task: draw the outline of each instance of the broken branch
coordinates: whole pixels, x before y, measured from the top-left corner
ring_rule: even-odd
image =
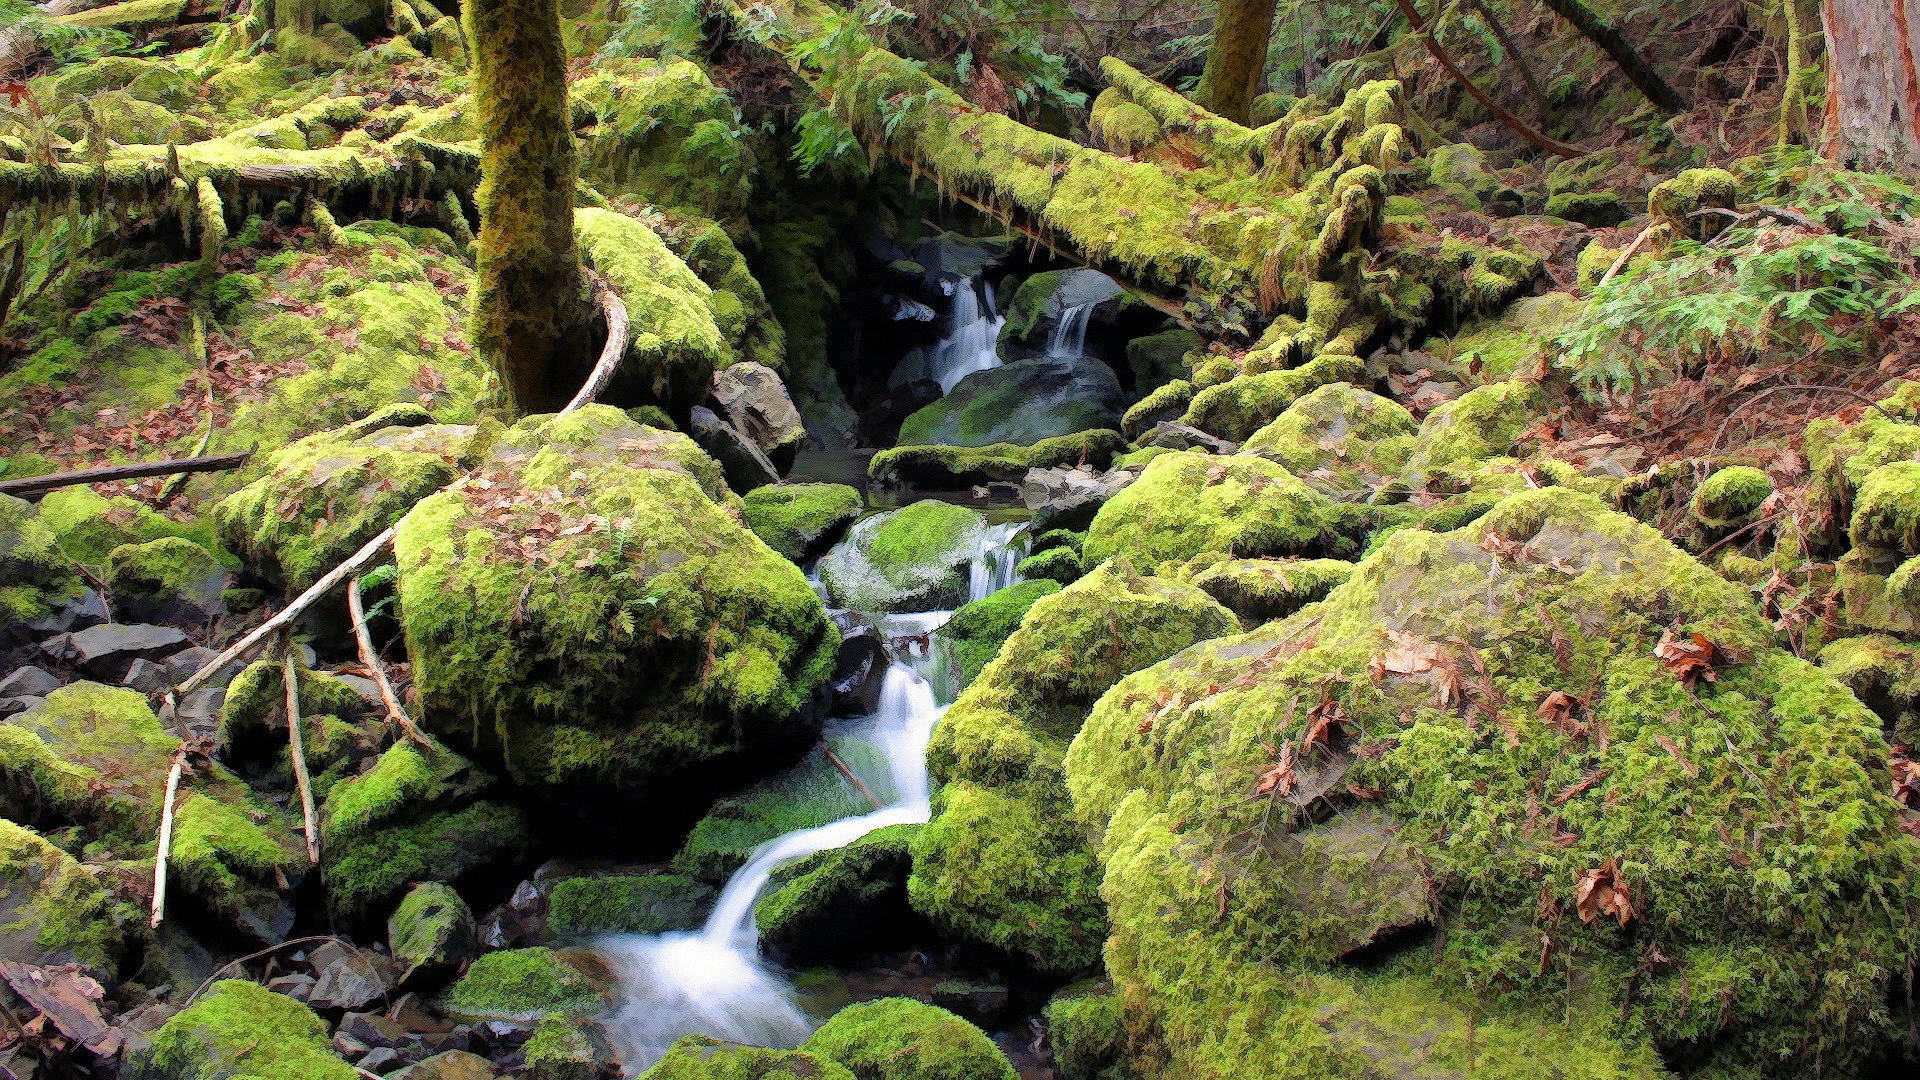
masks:
[[[1478,86],[1460,69],[1434,36],[1410,0],[1394,0],[1420,37],[1429,53],[1477,101],[1505,125],[1533,145],[1563,158],[1583,157],[1584,151],[1554,139],[1535,129],[1516,116]]]
[[[390,720],[405,738],[425,748],[431,748],[431,743],[404,710],[386,674],[383,664],[374,648],[361,595],[361,579],[357,575],[349,582],[347,596],[349,615],[352,623],[360,660],[370,673]]]
[[[311,865],[318,865],[320,860],[320,842],[314,803],[304,750],[298,695],[298,672],[293,644],[289,638],[282,656],[282,670],[292,766],[301,806],[307,853]]]
[[[163,922],[167,887],[167,871],[179,784],[184,770],[185,746],[174,754],[165,786],[154,868],[154,883],[149,926],[157,929]]]
[[[82,484],[123,480],[174,474],[227,471],[242,466],[252,457],[252,450],[237,453],[88,468],[0,482],[0,494],[31,498],[62,488]]]

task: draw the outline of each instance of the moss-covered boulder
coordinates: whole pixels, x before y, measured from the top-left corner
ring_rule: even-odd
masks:
[[[1140,397],[1160,387],[1185,378],[1189,371],[1187,357],[1203,348],[1203,342],[1198,335],[1183,327],[1175,327],[1157,333],[1132,339],[1126,344],[1125,355],[1135,397]]]
[[[430,987],[451,978],[478,950],[473,912],[457,892],[442,882],[425,882],[409,889],[386,923],[389,952],[399,969],[400,983],[412,987]]]
[[[1083,328],[1097,314],[1105,314],[1127,302],[1126,292],[1112,278],[1098,271],[1082,267],[1038,273],[1024,279],[1006,304],[1006,315],[998,339],[1004,352],[1016,356],[1043,355],[1057,328],[1074,308],[1086,309],[1081,316]]]
[[[169,537],[186,538],[213,552],[220,551],[205,523],[179,523],[128,496],[103,497],[87,486],[75,486],[49,493],[39,504],[40,517],[53,534],[62,553],[73,563],[104,569],[113,550],[121,545],[143,543]]]
[[[941,676],[949,680],[948,700],[966,688],[997,653],[1004,642],[1019,626],[1022,618],[1038,599],[1059,591],[1060,583],[1049,580],[1026,580],[958,608],[949,620],[933,633],[933,642],[946,667]],[[1069,548],[1050,549],[1074,554]]]
[[[1396,482],[1418,426],[1409,412],[1393,401],[1344,382],[1325,385],[1305,395],[1247,439],[1241,450],[1279,463],[1311,487],[1332,498],[1363,502]]]
[[[1313,359],[1300,367],[1242,375],[1196,392],[1180,422],[1238,444],[1275,419],[1292,404],[1316,388],[1338,382],[1353,382],[1363,375],[1363,363],[1354,356],[1329,355]]]
[[[1471,323],[1449,339],[1428,342],[1429,361],[1439,377],[1472,385],[1502,381],[1546,370],[1546,361],[1554,358],[1554,340],[1582,314],[1585,305],[1571,293],[1556,291],[1518,299],[1495,315]]]
[[[793,746],[812,734],[807,703],[832,670],[839,635],[801,572],[743,527],[716,465],[683,436],[643,427],[611,407],[589,406],[560,419],[530,418],[503,433],[477,482],[427,498],[402,520],[395,540],[401,617],[427,727],[456,746],[502,764],[524,791],[579,807],[590,805],[596,792],[645,799],[647,786],[700,769]]]
[[[218,981],[192,1005],[167,1020],[153,1035],[150,1047],[133,1053],[132,1071],[139,1080],[225,1080],[242,1076],[254,1080],[355,1080],[357,1072],[330,1050],[327,1025],[302,1003],[243,979]]]
[[[487,953],[476,960],[445,996],[441,1004],[451,1014],[470,1020],[535,1020],[549,1016],[584,1018],[596,1015],[607,1007],[604,987],[588,974],[589,959],[568,951],[538,946]]]
[[[1920,745],[1920,644],[1905,643],[1885,633],[1842,638],[1823,646],[1818,658],[1820,666],[1848,687],[1861,701],[1878,714],[1891,741],[1911,747]]]
[[[713,317],[712,290],[643,221],[615,211],[585,207],[575,213],[575,231],[583,256],[627,305],[634,329],[610,393],[617,399],[633,398],[658,404],[678,414],[705,398],[713,373],[734,359]]]
[[[523,1049],[525,1069],[521,1075],[527,1080],[612,1080],[621,1074],[615,1066],[613,1051],[601,1024],[550,1014],[540,1019]]]
[[[117,615],[129,622],[200,626],[223,611],[222,595],[234,577],[215,555],[185,538],[168,537],[142,543],[118,546],[109,553],[105,581]]]
[[[1019,483],[1029,470],[1086,464],[1104,470],[1127,445],[1119,433],[1108,428],[1046,438],[1031,444],[999,443],[977,447],[942,445],[900,445],[881,451],[869,462],[869,477],[873,487],[881,489],[914,488],[937,491],[961,490],[994,482]]]
[[[1307,604],[1319,600],[1353,574],[1353,563],[1328,559],[1222,559],[1192,574],[1190,581],[1251,625],[1287,616]]]
[[[1110,985],[1090,980],[1064,987],[1049,1000],[1043,1013],[1054,1063],[1062,1080],[1135,1080],[1138,1074],[1126,1061],[1127,1037],[1121,1004]]]
[[[482,798],[492,788],[492,780],[461,756],[437,745],[423,747],[405,741],[388,748],[367,771],[332,786],[321,809],[322,855],[329,908],[339,918],[355,918],[379,911],[409,885],[429,881],[452,882],[511,863],[524,853],[529,834],[523,813],[515,804]]]
[[[807,1052],[753,1048],[695,1035],[680,1039],[662,1059],[641,1075],[641,1080],[856,1080],[855,1075],[833,1060]]]
[[[859,1080],[1016,1080],[1017,1073],[989,1037],[978,1028],[944,1009],[905,998],[890,998],[848,1006],[837,1013],[802,1046],[805,1051],[843,1064]]]
[[[215,745],[221,761],[252,777],[270,776],[276,768],[289,769],[284,663],[276,659],[265,659],[247,665],[229,681],[222,703]],[[372,714],[376,707],[345,681],[329,673],[295,666],[300,711],[311,728],[324,726],[325,718],[352,721]]]
[[[1169,560],[1185,560],[1206,552],[1224,552],[1240,557],[1277,556],[1309,552],[1333,524],[1332,503],[1278,465],[1256,456],[1219,457],[1185,450],[1162,455],[1149,462],[1140,478],[1107,501],[1095,516],[1082,551],[1083,562],[1091,566],[1120,554],[1147,568]]]
[[[85,586],[81,577],[61,551],[52,530],[46,525],[35,505],[10,496],[0,495],[0,618],[11,627],[49,616],[68,600],[81,594]]]
[[[311,435],[269,455],[259,476],[218,504],[214,512],[223,540],[252,566],[293,590],[304,589],[398,519],[418,501],[453,482],[479,460],[486,444],[482,429],[471,425],[439,425],[419,406],[407,405],[387,409],[344,427]]]
[[[1135,439],[1162,422],[1178,420],[1185,415],[1197,390],[1187,378],[1176,378],[1153,389],[1131,405],[1122,416],[1120,430],[1128,439]]]
[[[39,704],[0,726],[0,815],[42,829],[79,825],[104,855],[131,860],[151,860],[157,839],[165,780],[181,741],[163,728],[142,694],[82,681],[55,690]],[[177,799],[169,868],[175,902],[200,917],[213,917],[267,942],[278,941],[293,924],[289,896],[307,867],[295,819],[272,803],[255,796],[237,776],[217,764],[197,767]]]
[[[123,955],[134,916],[132,908],[115,897],[95,873],[27,827],[0,818],[0,959],[35,965],[78,964],[104,975],[113,975]]]
[[[1403,477],[1413,487],[1433,486],[1447,491],[1466,487],[1465,474],[1484,461],[1509,454],[1525,430],[1540,419],[1545,397],[1537,384],[1514,380],[1480,386],[1434,409],[1424,420],[1407,455]]]
[[[676,873],[622,874],[567,878],[555,883],[548,895],[547,928],[559,939],[581,939],[611,933],[655,934],[696,928],[703,922],[716,891],[704,882]]]
[[[907,899],[907,881],[912,862],[911,845],[920,825],[895,825],[874,831],[848,845],[815,854],[778,871],[774,886],[756,903],[754,913],[762,948],[797,966],[858,959],[904,943],[921,924],[914,918]]]
[[[1695,491],[1690,503],[1691,515],[1701,525],[1710,530],[1723,530],[1745,524],[1757,514],[1761,506],[1774,492],[1774,484],[1764,471],[1748,466],[1732,466],[1717,470],[1706,478]]]
[[[833,545],[865,507],[860,491],[847,485],[824,483],[797,483],[765,486],[750,491],[743,497],[743,516],[748,527],[778,553],[796,564],[820,555]]]
[[[1045,971],[1073,974],[1096,964],[1106,927],[1097,893],[1097,869],[1086,832],[1070,819],[1060,767],[1067,744],[1097,697],[1119,679],[1202,640],[1238,631],[1233,615],[1193,586],[1137,574],[1125,560],[1115,560],[1054,594],[1037,599],[995,657],[945,714],[929,748],[929,769],[942,784],[931,821],[914,840],[909,894],[914,907],[950,933],[991,945]]]
[[[944,396],[907,417],[899,430],[899,445],[947,445],[979,447],[1003,443],[1030,445],[1046,439],[1083,431],[1117,428],[1126,401],[1118,379],[1106,364],[1088,357],[1039,357],[994,367],[965,376]]]
[[[1102,698],[1065,759],[1075,811],[1102,836],[1103,891],[1115,928],[1105,956],[1128,1016],[1172,1073],[1195,1078],[1369,1075],[1384,1060],[1407,1072],[1530,1076],[1547,1060],[1571,1077],[1662,1076],[1658,1051],[1684,1056],[1695,1071],[1766,1077],[1854,1067],[1888,1031],[1883,995],[1915,949],[1911,913],[1920,902],[1920,844],[1904,832],[1888,791],[1879,721],[1836,681],[1781,649],[1749,594],[1591,496],[1550,488],[1511,495],[1470,526],[1451,532],[1397,531],[1324,601],[1248,634],[1201,645],[1125,679]],[[1395,934],[1439,919],[1446,931],[1433,939]],[[1261,1001],[1263,1024],[1237,1024],[1249,1001]]]
[[[1036,581],[1049,581],[1057,585],[1071,584],[1085,574],[1086,568],[1080,552],[1071,548],[1059,547],[1033,554],[1021,560],[1015,569],[1021,577]]]
[[[902,509],[874,515],[855,524],[845,539],[819,561],[818,574],[830,597],[837,604],[871,614],[956,608],[968,597],[968,566],[980,555],[989,532],[985,517],[976,510],[936,500],[923,500]]]
[[[758,782],[738,794],[719,799],[691,831],[671,861],[674,872],[718,888],[745,863],[758,846],[787,832],[815,827],[872,810],[871,804],[817,748],[788,770]]]

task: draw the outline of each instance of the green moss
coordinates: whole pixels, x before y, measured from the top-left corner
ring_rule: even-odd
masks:
[[[1191,404],[1195,391],[1194,383],[1182,378],[1176,378],[1155,388],[1130,407],[1123,415],[1120,429],[1128,438],[1137,438],[1161,421],[1178,419],[1186,413]]]
[[[550,1015],[575,1018],[592,1016],[605,1006],[596,984],[558,952],[545,946],[491,952],[477,958],[444,999],[447,1010],[472,1019],[528,1019]]]
[[[1105,503],[1094,518],[1082,553],[1085,564],[1093,565],[1122,554],[1145,566],[1186,559],[1210,550],[1245,557],[1301,553],[1315,544],[1332,522],[1330,503],[1279,466],[1259,458],[1237,457],[1218,458],[1198,452],[1177,452],[1156,457],[1137,480]]]
[[[819,483],[770,485],[754,489],[743,498],[743,514],[748,527],[778,553],[796,563],[817,554],[836,540],[840,531],[857,519],[864,508],[864,500],[859,491],[846,485]]]
[[[779,871],[777,884],[756,903],[754,914],[761,940],[796,965],[856,955],[877,944],[890,944],[903,937],[908,914],[906,888],[911,861],[910,847],[921,825],[896,825],[876,830],[843,847],[820,852]]]
[[[1544,405],[1542,392],[1535,384],[1519,381],[1509,381],[1478,387],[1434,409],[1423,422],[1408,455],[1405,474],[1410,482],[1417,484],[1446,479],[1463,468],[1509,453],[1523,431],[1536,420]]]
[[[965,600],[967,584],[966,570],[986,537],[986,520],[977,510],[928,498],[901,509],[866,518],[853,527],[845,541],[822,559],[817,571],[830,596],[839,604],[865,612],[925,610],[956,606]]]
[[[606,57],[597,58],[590,72],[570,86],[575,115],[591,118],[583,144],[585,176],[608,197],[631,193],[655,205],[679,208],[727,223],[742,221],[749,208],[757,163],[755,147],[742,125],[733,99],[714,84],[700,65],[687,59],[655,61]]]
[[[1471,384],[1506,380],[1531,373],[1536,368],[1543,370],[1555,337],[1582,312],[1583,304],[1566,292],[1551,292],[1517,300],[1498,315],[1471,323],[1457,336],[1429,345],[1434,355],[1448,365],[1450,376]]]
[[[1362,377],[1362,364],[1352,356],[1322,356],[1298,368],[1240,376],[1197,392],[1181,422],[1230,441],[1242,442],[1311,390],[1333,383],[1351,381]]]
[[[1307,604],[1320,600],[1351,576],[1354,564],[1331,559],[1227,559],[1218,561],[1192,575],[1190,581],[1250,624],[1287,616]]]
[[[1177,327],[1154,334],[1132,339],[1126,345],[1126,362],[1132,377],[1132,385],[1137,393],[1145,394],[1185,377],[1189,370],[1187,358],[1203,348],[1203,341],[1190,330]]]
[[[1800,1076],[1815,1057],[1828,1069],[1871,1051],[1886,986],[1914,946],[1909,913],[1920,903],[1920,854],[1884,793],[1880,722],[1835,681],[1774,645],[1773,630],[1747,593],[1591,496],[1551,488],[1514,494],[1458,532],[1396,531],[1326,600],[1249,634],[1202,645],[1123,681],[1104,696],[1065,758],[1074,808],[1102,836],[1103,890],[1114,924],[1105,955],[1135,1031],[1150,1032],[1167,1068],[1190,1077],[1351,1075],[1385,1060],[1410,1071],[1453,1070],[1472,1060],[1476,1075],[1533,1076],[1541,1059],[1569,1064],[1569,1076],[1658,1076],[1657,1051],[1686,1054],[1696,1069],[1754,1076]],[[1627,920],[1582,920],[1574,889],[1612,859],[1633,900]],[[1713,679],[1689,683],[1654,654],[1665,636],[1713,643]],[[1410,947],[1382,935],[1442,917],[1446,933]],[[1569,686],[1585,697],[1569,714],[1541,705]],[[1235,1025],[1250,1000],[1263,1002],[1263,1024]],[[1349,786],[1324,815],[1318,801],[1328,782]],[[1664,964],[1645,967],[1647,935],[1656,933]],[[1462,671],[1461,699],[1447,698],[1447,671]],[[1341,959],[1376,944],[1363,969]]]
[[[957,490],[995,481],[1018,482],[1029,469],[1074,465],[1083,462],[1102,469],[1125,444],[1117,431],[1095,430],[1051,437],[1028,446],[1004,443],[978,447],[943,446],[898,446],[876,453],[869,463],[869,476],[874,487]]]
[[[1690,504],[1691,513],[1700,524],[1713,529],[1724,529],[1746,523],[1757,513],[1760,507],[1774,492],[1773,483],[1764,471],[1746,466],[1733,466],[1717,470],[1706,478],[1695,491]]]
[[[87,868],[28,828],[0,818],[0,945],[14,958],[41,965],[77,963],[100,974],[114,975],[126,943],[126,930],[133,922],[132,909],[115,898]]]
[[[387,923],[390,954],[406,977],[427,970],[449,974],[472,953],[476,945],[473,915],[465,901],[448,885],[438,882],[424,882],[408,890]]]
[[[1866,635],[1839,639],[1824,646],[1817,659],[1822,669],[1833,675],[1879,715],[1891,740],[1911,746],[1920,745],[1920,658],[1920,646],[1906,644],[1888,635]]]
[[[1109,985],[1090,981],[1070,985],[1054,995],[1046,1005],[1044,1016],[1054,1060],[1062,1080],[1132,1080],[1137,1075],[1126,1063],[1127,1038],[1120,1002]]]
[[[57,545],[57,538],[34,505],[10,496],[0,496],[0,611],[10,623],[22,623],[45,617],[66,601],[82,593],[86,585]]]
[[[103,497],[84,485],[51,492],[40,503],[41,519],[54,535],[62,552],[72,561],[87,566],[104,567],[112,550],[124,544],[139,544],[170,537],[188,539],[215,553],[222,550],[206,528],[174,522],[134,499],[125,496]]]
[[[626,304],[634,327],[619,379],[633,379],[640,391],[672,412],[685,410],[704,398],[713,372],[735,359],[713,318],[712,291],[644,222],[613,211],[582,207],[575,214],[575,230],[582,252]]]
[[[751,1048],[695,1035],[679,1040],[661,1060],[640,1076],[642,1080],[855,1080],[854,1074],[832,1060],[805,1052]]]
[[[1702,168],[1686,170],[1654,187],[1648,197],[1648,211],[1658,231],[1652,238],[1657,249],[1681,236],[1705,241],[1725,228],[1727,218],[1721,215],[1704,214],[1694,218],[1693,212],[1712,208],[1732,209],[1739,195],[1737,177],[1723,169]]]
[[[287,738],[283,666],[278,660],[260,660],[248,665],[230,681],[223,699],[216,745],[223,759],[240,766],[283,751]],[[370,712],[371,706],[354,688],[328,673],[299,668],[297,678],[301,712],[306,716],[354,717]]]
[[[1564,191],[1549,196],[1544,211],[1546,215],[1598,228],[1610,227],[1620,224],[1629,214],[1618,193],[1610,191],[1584,192]]]
[[[816,827],[870,810],[871,806],[817,750],[792,769],[754,785],[744,793],[718,800],[709,813],[698,822],[672,860],[673,871],[716,886],[723,883],[748,860],[755,847],[793,830]]]
[[[1396,483],[1418,425],[1404,408],[1390,400],[1345,383],[1333,383],[1306,394],[1246,440],[1243,450],[1280,464],[1315,489],[1336,499],[1363,501]]]
[[[676,873],[641,875],[620,875],[568,878],[556,883],[549,894],[547,922],[550,931],[564,938],[578,938],[610,933],[656,934],[699,927],[714,893],[703,883]]]
[[[933,635],[947,662],[954,693],[964,690],[997,653],[1004,642],[1018,627],[1023,617],[1036,601],[1060,590],[1060,582],[1029,579],[962,606]],[[1050,550],[1074,553],[1062,546]]]
[[[605,1066],[611,1055],[610,1050],[596,1030],[562,1016],[550,1015],[541,1018],[524,1048],[525,1076],[530,1080],[595,1080],[605,1074]]]
[[[109,552],[106,579],[109,591],[126,614],[132,614],[131,609],[150,609],[176,598],[196,602],[203,612],[215,611],[228,576],[218,558],[193,542],[179,537],[168,537],[143,543],[122,545]]]
[[[1849,530],[1855,546],[1887,548],[1911,556],[1920,554],[1920,460],[1886,464],[1873,470],[1860,485]]]
[[[1024,578],[1045,580],[1064,585],[1079,579],[1086,572],[1079,552],[1066,548],[1056,548],[1029,556],[1021,561],[1016,568],[1019,575]]]
[[[223,1080],[230,1077],[246,1077],[250,1080],[353,1080],[356,1071],[330,1051],[325,1023],[302,1003],[245,980],[226,980],[215,983],[197,1002],[169,1019],[153,1035],[151,1048],[136,1054],[135,1073],[149,1067],[156,1074],[180,1080]]]
[[[959,1017],[933,1006],[903,998],[889,998],[850,1006],[837,1013],[804,1044],[803,1050],[844,1064],[860,1080],[1016,1080],[1012,1067],[986,1034]]]

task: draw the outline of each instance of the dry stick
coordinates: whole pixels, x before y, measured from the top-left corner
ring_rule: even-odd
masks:
[[[293,643],[288,639],[282,659],[282,669],[292,765],[301,806],[308,856],[311,865],[318,865],[320,860],[319,836],[311,787],[304,751],[298,696],[298,674]]]
[[[348,584],[347,598],[349,614],[361,663],[369,670],[390,720],[405,738],[424,748],[431,748],[431,743],[404,710],[386,674],[384,666],[374,648],[367,622],[367,617],[362,601],[360,577],[356,576]]]
[[[154,883],[149,926],[157,929],[163,920],[166,898],[168,864],[178,790],[184,769],[185,746],[174,754],[166,782],[154,869]]]
[[[827,745],[823,739],[818,745],[829,762],[852,784],[866,797],[876,810],[884,809],[884,806],[871,791]]]
[[[1628,246],[1624,249],[1594,286],[1594,292],[1611,280],[1625,267],[1632,256],[1648,238],[1654,226],[1650,225],[1641,231]]]
[[[1554,139],[1533,128],[1496,101],[1492,96],[1471,81],[1439,43],[1409,0],[1394,0],[1420,37],[1429,53],[1478,102],[1504,124],[1532,145],[1564,158],[1578,158],[1586,152]]]
[[[74,485],[182,473],[223,471],[238,468],[251,458],[253,452],[249,450],[238,453],[99,467],[55,473],[9,481],[0,481],[0,494],[27,497]]]
[[[585,383],[558,415],[565,415],[591,402],[604,390],[611,379],[627,347],[630,323],[626,306],[612,290],[604,287],[599,292],[600,305],[607,324],[607,339],[596,364]]]

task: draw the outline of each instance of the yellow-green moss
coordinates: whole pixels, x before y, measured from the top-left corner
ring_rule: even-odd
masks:
[[[1697,521],[1708,528],[1723,529],[1743,524],[1752,518],[1774,490],[1773,483],[1764,471],[1748,466],[1732,466],[1717,470],[1706,478],[1695,491],[1690,504],[1690,510]]]
[[[0,942],[5,942],[10,956],[41,964],[77,963],[104,975],[114,974],[125,946],[126,930],[134,920],[131,908],[115,898],[87,868],[28,828],[0,818],[0,922]]]
[[[734,361],[733,354],[714,319],[713,291],[643,221],[609,210],[582,208],[574,214],[574,228],[583,254],[626,304],[633,325],[626,357],[618,377],[672,412],[682,412],[704,398],[714,371]]]
[[[860,1080],[1016,1080],[1012,1066],[983,1032],[958,1016],[934,1006],[903,998],[889,998],[849,1006],[837,1013],[802,1046],[806,1052],[841,1063]]]
[[[444,1006],[457,1015],[477,1019],[535,1018],[544,1016],[585,1017],[599,1012],[606,1005],[596,984],[558,952],[543,946],[490,952],[478,958],[448,994]]]
[[[230,1077],[246,1077],[250,1080],[355,1080],[355,1070],[330,1051],[326,1024],[302,1003],[245,980],[232,979],[215,983],[197,1002],[169,1019],[153,1034],[151,1047],[136,1052],[135,1075],[144,1075],[143,1069],[177,1080],[225,1080]]]
[[[856,1080],[853,1073],[834,1061],[807,1052],[751,1048],[695,1035],[680,1039],[661,1060],[641,1075],[641,1080]]]
[[[1353,356],[1322,356],[1298,368],[1244,375],[1197,392],[1180,421],[1232,442],[1242,442],[1312,390],[1332,383],[1357,381],[1363,374],[1363,365]]]
[[[748,527],[774,550],[791,561],[798,562],[817,554],[837,539],[840,532],[858,517],[865,504],[859,491],[846,485],[821,483],[765,485],[750,492],[743,498],[743,516]]]
[[[1261,458],[1237,456],[1222,458],[1192,451],[1164,454],[1149,462],[1140,478],[1105,503],[1094,518],[1081,557],[1090,566],[1121,554],[1144,567],[1215,551],[1246,557],[1298,554],[1310,549],[1332,524],[1331,503],[1281,467]]]

